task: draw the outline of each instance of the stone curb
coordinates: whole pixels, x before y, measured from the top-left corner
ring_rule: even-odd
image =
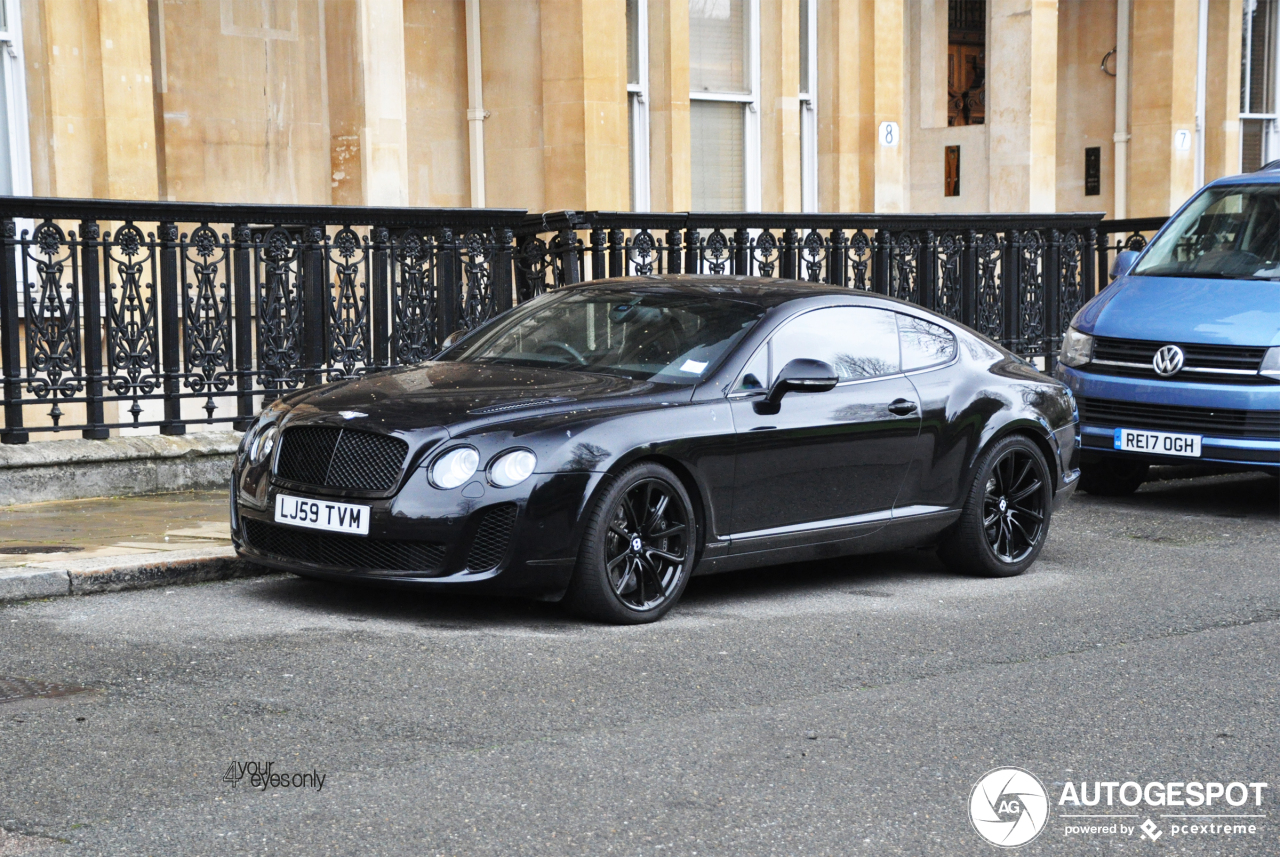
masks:
[[[41,598],[119,591],[275,574],[272,570],[237,557],[230,546],[158,553],[136,554],[57,563],[42,563],[0,570],[0,603]]]

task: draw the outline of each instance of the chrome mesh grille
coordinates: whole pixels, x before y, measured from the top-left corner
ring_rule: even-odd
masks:
[[[390,573],[415,572],[430,576],[441,573],[446,547],[435,542],[384,540],[285,527],[250,518],[244,518],[246,540],[251,548],[278,559],[299,561],[319,566],[342,569],[359,569]]]
[[[517,514],[516,504],[501,504],[486,511],[474,538],[467,559],[466,566],[468,571],[475,572],[487,571],[497,567],[505,556],[507,551]]]
[[[409,447],[405,441],[395,437],[350,429],[324,426],[304,426],[285,429],[277,465],[277,476],[282,479],[322,487],[379,491],[386,491],[394,487],[401,472]]]

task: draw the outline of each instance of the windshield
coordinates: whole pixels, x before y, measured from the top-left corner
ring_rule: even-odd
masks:
[[[683,293],[674,290],[598,291],[587,288],[568,290],[543,296],[496,322],[491,331],[482,331],[474,342],[464,344],[453,359],[464,362],[546,367],[623,376],[666,383],[691,384],[701,379],[737,343],[765,312],[761,307],[728,299]]]
[[[1280,185],[1242,185],[1214,188],[1197,197],[1153,244],[1133,271],[1134,275],[1237,279],[1280,279]]]

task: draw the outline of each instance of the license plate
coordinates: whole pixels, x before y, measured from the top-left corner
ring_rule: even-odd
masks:
[[[1187,457],[1201,457],[1201,436],[1197,435],[1122,428],[1117,428],[1114,432],[1114,449],[1122,451],[1139,452]]]
[[[275,522],[284,524],[321,530],[361,535],[368,535],[370,507],[277,494],[275,506]]]

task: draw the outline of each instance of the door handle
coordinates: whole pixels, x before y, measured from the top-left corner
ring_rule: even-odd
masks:
[[[904,416],[915,412],[918,407],[916,403],[907,399],[899,398],[890,403],[887,407],[890,412],[896,415]]]

